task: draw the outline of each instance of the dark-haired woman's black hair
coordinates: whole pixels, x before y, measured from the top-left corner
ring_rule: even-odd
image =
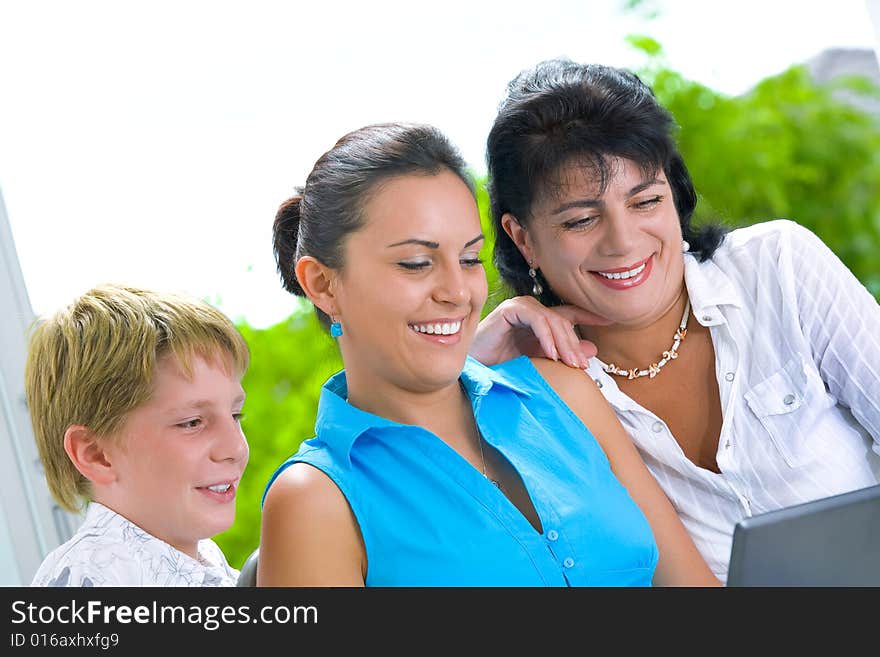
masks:
[[[543,62],[521,73],[510,82],[487,141],[490,210],[495,234],[494,261],[501,276],[519,295],[530,294],[534,283],[528,274],[529,265],[502,226],[502,215],[510,212],[523,227],[529,226],[533,204],[559,186],[563,170],[569,165],[583,166],[594,172],[603,191],[609,182],[611,161],[619,157],[635,162],[647,176],[663,170],[670,185],[684,238],[700,261],[710,258],[722,241],[726,230],[721,224],[705,224],[697,229],[690,225],[697,198],[690,175],[673,139],[674,120],[668,111],[659,104],[650,88],[628,70],[598,65],[578,64],[566,59],[556,59]],[[544,279],[539,278],[544,290],[539,299],[547,305],[561,304]]]
[[[420,124],[389,123],[366,126],[345,135],[316,162],[303,187],[297,188],[295,195],[283,202],[276,213],[273,229],[273,248],[277,267],[284,289],[297,296],[306,296],[295,275],[296,262],[303,256],[312,256],[328,267],[340,270],[344,265],[344,247],[347,236],[360,229],[364,222],[363,207],[379,184],[392,178],[411,174],[434,175],[444,170],[452,171],[473,191],[473,185],[462,157],[448,139],[436,128]],[[330,323],[330,318],[316,306],[317,316],[326,329]]]

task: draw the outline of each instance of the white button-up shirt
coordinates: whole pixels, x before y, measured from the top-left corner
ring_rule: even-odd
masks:
[[[713,572],[726,582],[734,525],[748,516],[880,483],[880,308],[875,300],[835,255],[812,233],[792,221],[778,220],[732,231],[710,260],[700,263],[691,255],[685,255],[685,281],[695,319],[710,330],[716,356],[716,370],[723,420],[716,458],[720,475],[695,465],[686,457],[663,420],[625,395],[595,357],[587,369],[628,430],[647,465],[665,491]]]
[[[54,550],[45,558],[32,581],[31,586],[88,587],[111,586],[235,586],[239,572],[229,566],[220,548],[210,538],[198,541],[198,559],[194,559],[143,530],[112,510],[96,502],[90,502],[83,523],[71,539]]]

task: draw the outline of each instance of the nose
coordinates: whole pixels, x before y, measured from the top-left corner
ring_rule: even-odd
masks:
[[[470,293],[465,278],[463,269],[460,263],[456,262],[455,264],[443,268],[438,274],[433,295],[436,301],[446,304],[457,306],[461,306],[467,304],[470,298]]]
[[[599,245],[600,254],[604,256],[619,256],[628,254],[633,249],[633,228],[632,221],[627,221],[627,217],[622,213],[609,213],[604,224],[605,230]]]
[[[218,434],[215,439],[212,454],[213,461],[226,461],[234,462],[244,461],[246,464],[249,454],[249,447],[246,438],[238,421],[231,417],[229,417],[218,430]]]

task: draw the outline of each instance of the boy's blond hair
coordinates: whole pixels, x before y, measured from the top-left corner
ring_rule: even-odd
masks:
[[[50,492],[62,508],[76,513],[91,496],[91,484],[73,465],[64,449],[64,435],[70,425],[83,425],[102,439],[113,440],[118,436],[128,414],[151,397],[153,379],[159,359],[169,353],[174,356],[187,376],[191,376],[193,355],[218,362],[241,377],[248,366],[249,352],[243,337],[225,315],[205,302],[175,294],[162,294],[142,289],[116,285],[103,285],[90,290],[64,309],[35,323],[30,339],[25,370],[26,395],[35,436]]]

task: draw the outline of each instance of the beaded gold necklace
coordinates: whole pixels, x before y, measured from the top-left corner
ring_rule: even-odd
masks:
[[[660,371],[669,361],[674,360],[678,357],[677,351],[681,343],[684,339],[687,333],[687,324],[689,317],[690,303],[687,299],[681,321],[679,327],[674,336],[672,345],[669,350],[662,352],[661,358],[658,362],[650,364],[647,369],[640,369],[636,368],[628,369],[623,369],[612,363],[603,366],[604,371],[608,373],[624,377],[631,380],[640,377],[647,376],[651,379],[655,378]]]

